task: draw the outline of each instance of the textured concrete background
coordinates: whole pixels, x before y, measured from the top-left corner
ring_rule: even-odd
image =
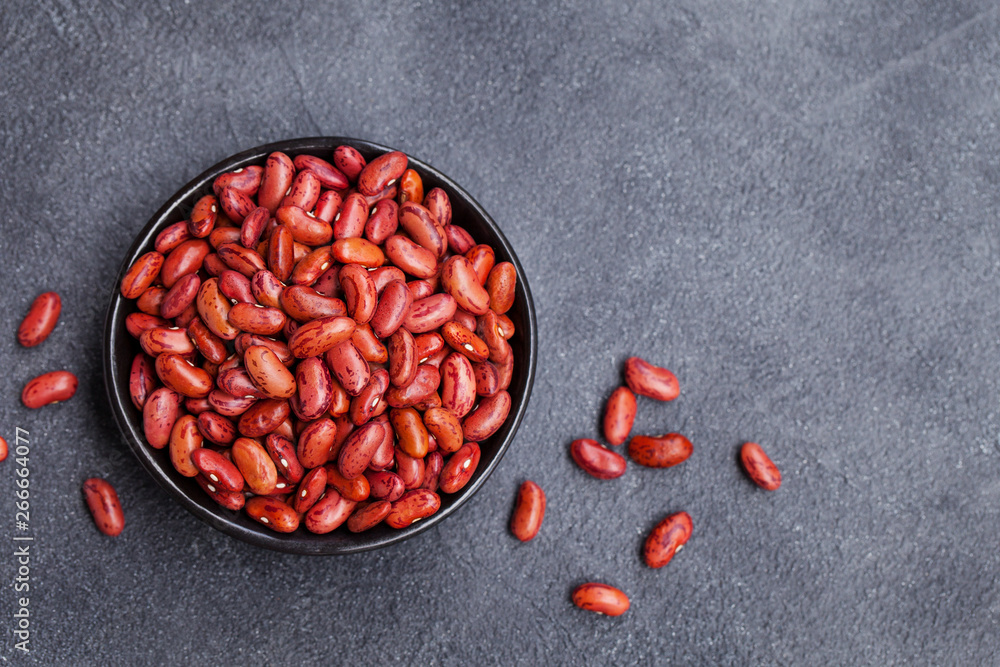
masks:
[[[144,6],[45,1],[5,3],[0,12],[0,304],[7,315],[0,429],[10,441],[21,426],[31,441],[31,654],[23,656],[13,646],[16,562],[0,555],[0,652],[8,662],[47,664],[514,664],[990,664],[1000,647],[998,586],[1000,309],[1000,14],[989,0],[616,2],[423,2],[394,11],[383,3],[149,2]],[[102,321],[113,278],[133,235],[176,188],[228,154],[269,141],[322,134],[354,136],[394,145],[438,167],[464,185],[501,224],[529,274],[540,320],[539,369],[530,408],[514,446],[483,490],[450,521],[398,547],[348,558],[305,558],[259,550],[214,532],[179,507],[143,473],[110,421],[100,371]],[[682,397],[670,405],[642,400],[635,432],[682,431],[696,444],[692,460],[667,472],[632,468],[619,480],[599,483],[575,468],[566,451],[572,438],[597,435],[598,414],[631,353],[671,367],[681,379]],[[695,518],[693,539],[669,567],[652,572],[638,558],[644,533],[663,515],[683,508]],[[92,527],[79,488],[90,475],[107,476],[120,492],[129,525],[120,539],[106,539]],[[65,310],[56,332],[40,349],[19,349],[13,332],[33,297],[48,288],[62,292]],[[517,485],[529,477],[548,491],[549,511],[537,541],[521,546],[505,529]],[[78,373],[82,386],[73,401],[31,413],[16,398],[29,376],[61,367]],[[617,620],[586,614],[570,605],[570,590],[587,579],[613,583],[632,596],[632,611]],[[768,495],[749,484],[735,462],[745,439],[761,441],[785,473],[782,490]],[[0,463],[0,539],[14,546],[14,462]]]

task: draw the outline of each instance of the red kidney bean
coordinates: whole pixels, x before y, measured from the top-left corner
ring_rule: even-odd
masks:
[[[644,545],[644,559],[647,565],[652,568],[660,568],[669,563],[672,558],[687,542],[691,535],[693,527],[692,520],[689,514],[685,512],[678,512],[663,519],[649,534]]]
[[[288,340],[288,346],[294,356],[300,359],[320,355],[342,343],[349,340],[356,327],[355,321],[348,317],[324,317],[306,323],[299,327]]]
[[[611,479],[619,477],[625,472],[626,462],[623,456],[599,445],[596,441],[589,439],[577,439],[571,445],[570,452],[573,459],[579,467],[592,476],[599,479]]]
[[[251,286],[250,280],[243,274],[237,271],[231,269],[227,269],[218,276],[218,288],[222,295],[231,301],[234,305],[238,303],[257,305]]]
[[[431,278],[438,270],[437,256],[431,251],[421,246],[402,235],[395,234],[386,239],[384,252],[390,261],[401,269],[407,274],[423,279]]]
[[[267,158],[257,196],[259,205],[265,207],[273,214],[277,209],[291,187],[295,172],[293,161],[285,153],[274,152]]]
[[[266,307],[255,303],[236,303],[231,308],[228,315],[229,323],[244,332],[268,336],[276,334],[283,330],[286,320],[285,314],[279,309]]]
[[[178,354],[165,352],[156,357],[155,368],[160,381],[167,387],[184,396],[195,398],[202,398],[207,396],[213,387],[213,379],[206,371],[193,365],[190,361]]]
[[[412,457],[407,454],[401,449],[397,448],[395,452],[396,464],[396,474],[403,480],[405,490],[409,490],[421,487],[425,472],[424,459]]]
[[[218,249],[222,244],[236,243],[240,243],[241,239],[241,229],[238,227],[216,227],[207,237],[211,248]]]
[[[215,364],[222,364],[226,359],[228,351],[222,340],[218,337],[196,316],[187,327],[187,334],[198,351],[208,361]]]
[[[628,611],[630,604],[628,596],[620,590],[609,585],[598,583],[586,583],[576,588],[572,595],[573,603],[581,609],[609,616],[619,616]]]
[[[256,207],[243,221],[240,230],[240,243],[245,247],[249,249],[255,248],[258,244],[261,238],[265,228],[270,218],[270,213],[265,207]]]
[[[447,239],[442,228],[438,225],[426,208],[415,202],[407,201],[400,206],[398,212],[398,223],[412,240],[433,253],[437,259],[443,257],[448,246]]]
[[[295,511],[301,514],[311,509],[322,496],[328,483],[328,472],[323,466],[312,468],[302,479],[293,497],[292,506]]]
[[[369,324],[365,323],[357,326],[351,339],[361,354],[363,358],[371,364],[383,364],[388,362],[388,352],[386,348],[372,330]]]
[[[290,414],[290,407],[287,400],[269,399],[261,399],[255,403],[241,415],[238,425],[239,432],[246,437],[254,438],[266,435],[276,430]]]
[[[321,418],[309,423],[302,431],[299,437],[296,453],[298,459],[305,468],[313,468],[325,464],[330,458],[330,452],[335,442],[338,429],[334,421],[327,418]]]
[[[496,314],[496,324],[498,333],[505,339],[509,340],[513,337],[515,330],[512,320],[505,314]]]
[[[611,394],[606,407],[603,422],[603,428],[606,440],[612,445],[622,445],[628,437],[633,425],[637,409],[636,397],[627,387],[619,387]]]
[[[404,482],[400,476],[392,472],[384,471],[375,472],[370,470],[363,473],[370,486],[370,497],[381,500],[385,500],[392,502],[400,498],[406,491]]]
[[[161,231],[157,236],[154,243],[154,248],[156,252],[165,255],[182,243],[192,237],[188,229],[188,221],[181,221],[170,225]]]
[[[214,195],[205,195],[196,202],[193,208],[188,224],[188,230],[191,236],[197,238],[203,238],[209,236],[215,226],[218,217],[219,203]]]
[[[686,460],[691,456],[693,449],[691,442],[681,434],[675,433],[670,433],[657,437],[639,435],[632,438],[629,444],[629,455],[637,463],[646,467],[663,468],[674,466]]]
[[[470,234],[462,227],[450,224],[443,227],[448,241],[450,250],[457,255],[463,255],[475,246],[475,242]]]
[[[390,336],[400,327],[407,316],[413,301],[412,295],[402,280],[394,280],[387,284],[379,296],[377,306],[371,319],[372,328],[376,335],[382,338]]]
[[[276,433],[270,433],[265,440],[265,448],[275,465],[278,473],[294,484],[299,483],[305,474],[305,470],[297,456],[295,447],[290,439]]]
[[[466,357],[456,352],[451,352],[441,365],[440,373],[441,377],[441,394],[442,406],[460,418],[464,417],[469,414],[475,404],[476,398],[476,382],[471,364]]]
[[[231,187],[223,188],[219,196],[219,205],[226,216],[239,226],[247,216],[256,208],[252,199],[242,192]]]
[[[258,495],[268,495],[274,491],[278,477],[274,464],[261,444],[255,440],[244,437],[236,439],[231,448],[232,461],[239,470],[249,490]]]
[[[211,410],[211,407],[206,398],[197,399],[193,398],[186,398],[183,403],[186,410],[191,414],[198,416],[202,413]]]
[[[393,528],[399,529],[407,527],[413,523],[433,515],[440,507],[440,499],[437,494],[426,489],[419,488],[406,492],[403,496],[393,503],[391,508],[385,519],[386,524]]]
[[[494,251],[490,246],[483,244],[479,244],[470,249],[465,255],[472,265],[476,273],[480,285],[485,286],[488,276],[494,265],[495,259],[495,255]]]
[[[276,355],[283,365],[287,366],[291,366],[296,360],[288,348],[284,343],[273,338],[257,334],[245,333],[239,335],[235,340],[236,353],[242,356],[250,346],[263,346],[268,348]]]
[[[211,332],[220,338],[226,340],[234,340],[240,331],[228,322],[228,316],[232,306],[218,288],[218,278],[210,278],[202,283],[195,301],[198,315]]]
[[[363,194],[369,196],[378,194],[398,180],[406,170],[408,161],[407,157],[403,152],[393,151],[379,156],[366,165],[358,176],[357,183],[358,190]]]
[[[477,469],[481,454],[480,446],[474,442],[468,442],[452,455],[444,465],[439,480],[439,487],[442,492],[449,493],[455,493],[463,488],[469,481]]]
[[[435,285],[429,280],[416,280],[406,283],[408,290],[411,294],[413,300],[418,300],[426,298],[435,293]]]
[[[387,469],[393,465],[395,457],[394,452],[395,432],[390,423],[387,415],[383,414],[373,418],[382,424],[384,429],[384,435],[381,443],[369,463],[369,469],[373,471],[379,471]]]
[[[370,486],[368,480],[363,474],[351,479],[344,478],[340,473],[336,466],[328,464],[323,468],[326,472],[327,485],[335,489],[343,498],[356,502],[361,502],[367,500],[370,494]]]
[[[359,426],[368,422],[371,418],[377,405],[389,386],[388,372],[382,368],[371,373],[369,382],[356,397],[352,400],[349,413],[352,423]]]
[[[274,307],[278,307],[280,303],[279,300],[284,286],[272,272],[266,270],[255,273],[250,283],[252,294],[257,302],[265,306]]]
[[[145,352],[154,358],[164,352],[168,352],[180,355],[186,355],[194,351],[195,348],[185,329],[161,327],[154,327],[143,332],[139,339],[140,344]]]
[[[340,268],[336,263],[323,273],[312,285],[312,289],[322,296],[330,298],[340,297],[341,293],[339,281],[339,272]],[[346,314],[346,307],[344,311]]]
[[[370,422],[351,432],[340,450],[338,460],[338,468],[342,476],[349,479],[359,476],[364,472],[383,439],[384,433],[384,426],[378,422]]]
[[[422,203],[431,214],[436,223],[443,228],[447,228],[451,224],[452,216],[452,209],[448,195],[440,188],[436,187],[426,193]],[[454,251],[461,254],[465,251]]]
[[[485,362],[489,357],[490,351],[486,343],[472,332],[469,328],[454,321],[444,323],[441,329],[441,334],[446,343],[455,350],[468,358],[472,363]]]
[[[453,318],[457,307],[455,299],[447,294],[441,293],[422,299],[414,301],[407,316],[402,325],[413,334],[420,334],[435,330]]]
[[[150,393],[155,389],[157,382],[153,360],[145,354],[141,352],[135,355],[130,369],[129,388],[130,397],[134,406],[141,411]]]
[[[213,277],[217,277],[228,268],[226,265],[216,253],[209,253],[202,262],[202,267],[208,276]]]
[[[464,436],[459,418],[447,409],[439,407],[434,407],[426,410],[423,416],[423,422],[428,432],[435,438],[439,448],[446,453],[454,453],[461,447],[464,441]]]
[[[243,508],[245,504],[245,497],[242,493],[222,491],[216,487],[214,483],[199,474],[194,479],[211,499],[226,509],[237,511]]]
[[[164,263],[164,256],[152,250],[139,257],[127,271],[121,282],[120,290],[123,297],[127,299],[137,299],[153,282],[158,276]]]
[[[665,368],[657,367],[638,357],[631,357],[625,361],[625,379],[629,388],[637,394],[658,400],[667,401],[676,399],[679,394],[679,384],[674,374]]]
[[[50,335],[57,323],[61,310],[61,300],[57,292],[46,292],[38,296],[33,302],[28,312],[20,324],[17,335],[18,341],[23,347],[33,347],[39,345]]]
[[[334,218],[333,227],[333,238],[339,239],[357,238],[363,235],[368,220],[369,204],[360,193],[351,193],[344,200],[339,212]]]
[[[328,223],[314,216],[303,209],[296,206],[283,206],[276,211],[275,216],[282,226],[286,228],[296,242],[310,246],[322,246],[330,243],[334,237],[333,227]]]
[[[38,376],[28,381],[23,389],[21,396],[22,402],[28,408],[35,409],[70,399],[75,393],[78,385],[78,381],[75,375],[67,371],[52,371]]]
[[[288,281],[295,285],[311,285],[332,265],[333,259],[330,246],[322,246],[311,251],[295,265]]]
[[[419,487],[436,493],[438,490],[440,476],[444,465],[443,456],[439,451],[430,451],[425,458],[425,473]]]
[[[145,290],[136,301],[136,306],[141,312],[156,316],[161,316],[162,305],[167,293],[167,289],[154,285]]]
[[[153,316],[139,312],[135,312],[129,314],[126,318],[126,328],[130,335],[138,339],[142,332],[150,328],[157,326],[169,326],[169,322],[161,317]]]
[[[332,248],[333,257],[339,262],[346,264],[356,264],[369,269],[381,268],[385,261],[385,256],[379,246],[363,238],[345,238],[334,241]]]
[[[288,281],[294,265],[294,240],[288,228],[284,225],[278,225],[272,232],[268,240],[267,261],[267,266],[276,278],[283,283]]]
[[[478,325],[477,317],[466,311],[460,308],[458,308],[452,321],[463,326],[471,331],[475,331]]]
[[[170,290],[166,291],[160,306],[160,316],[170,319],[180,316],[187,308],[193,304],[201,285],[201,279],[197,274],[193,273],[181,277]]]
[[[111,537],[118,536],[123,530],[125,523],[124,517],[118,496],[113,487],[105,480],[98,478],[91,478],[84,481],[83,488],[85,499],[96,526],[100,532]]]
[[[304,522],[308,531],[318,534],[325,534],[331,532],[347,521],[357,504],[358,503],[341,497],[334,489],[328,488],[325,496],[319,501],[306,513]]]
[[[544,492],[535,482],[529,480],[522,483],[519,489],[514,511],[511,520],[511,531],[520,541],[525,542],[532,540],[537,534],[544,518],[546,499]]]
[[[392,387],[386,394],[386,400],[391,407],[398,408],[412,407],[427,399],[430,395],[436,392],[441,382],[441,373],[431,365],[419,365],[412,381],[408,384],[401,387]]]
[[[398,205],[394,201],[387,199],[378,202],[373,209],[365,225],[364,236],[374,244],[381,245],[398,230]]]
[[[473,363],[472,366],[476,384],[476,395],[483,397],[487,397],[492,396],[502,389],[500,385],[500,372],[495,365],[488,361],[478,363]]]
[[[198,414],[197,419],[198,428],[203,437],[213,443],[223,446],[227,446],[231,444],[237,436],[236,428],[230,420],[213,411],[207,409]]]
[[[237,397],[258,399],[266,397],[253,383],[247,371],[241,365],[237,368],[222,370],[220,366],[220,372],[216,379],[216,383],[222,390],[231,395]]]
[[[241,492],[244,486],[244,479],[236,466],[222,455],[210,449],[200,448],[191,453],[190,457],[192,462],[199,472],[215,485],[217,489],[230,492]]]
[[[162,267],[160,271],[160,278],[165,288],[170,289],[182,276],[192,273],[196,273],[201,267],[211,248],[207,242],[201,239],[191,239],[180,244],[170,252],[162,262]]]
[[[508,388],[512,380],[513,374],[513,354],[508,354],[503,361],[497,363],[497,367],[500,374],[500,388],[504,390]]]
[[[742,464],[748,475],[755,484],[768,491],[773,491],[779,488],[782,480],[780,471],[767,455],[761,446],[752,442],[747,442],[742,446],[740,456]]]
[[[374,282],[365,268],[357,264],[349,264],[342,267],[339,274],[340,283],[343,290],[348,311],[351,317],[359,324],[367,323],[374,314],[378,299],[377,293]]]
[[[331,376],[323,361],[318,357],[311,357],[301,361],[296,368],[295,380],[298,396],[299,413],[301,418],[307,421],[317,419],[327,410],[333,397],[334,390]]]
[[[220,246],[217,250],[218,255],[227,266],[241,273],[248,278],[252,278],[255,273],[267,268],[265,261],[259,253],[252,249],[246,248],[236,243],[228,243]]]
[[[170,435],[175,423],[180,415],[181,396],[164,386],[151,392],[143,407],[143,426],[145,438],[153,448],[160,449],[166,447],[170,440]]]
[[[328,162],[317,157],[309,155],[297,155],[293,161],[295,168],[301,171],[309,170],[319,181],[323,187],[335,190],[339,190],[347,188],[349,184],[347,177],[338,169]]]
[[[281,307],[289,317],[303,323],[317,319],[343,316],[347,314],[347,308],[343,301],[337,298],[323,296],[310,287],[298,285],[290,285],[281,291],[279,301]]]
[[[486,283],[487,291],[489,295],[489,307],[499,314],[506,313],[513,305],[515,297],[516,271],[513,265],[509,262],[502,262],[495,265],[489,273]]]
[[[347,177],[350,182],[355,182],[359,175],[366,165],[366,161],[359,151],[349,146],[342,145],[337,147],[334,151],[333,156],[333,164]]]
[[[350,396],[357,396],[367,384],[370,378],[370,367],[351,340],[345,340],[335,345],[325,353],[324,360],[338,382]]]
[[[312,171],[306,169],[298,172],[294,178],[289,193],[282,199],[281,206],[295,206],[306,211],[311,210],[315,205],[318,199],[322,183]]]
[[[194,477],[199,473],[191,458],[191,454],[203,445],[203,437],[197,427],[197,421],[194,416],[187,414],[179,417],[175,423],[171,432],[169,443],[169,456],[172,464],[177,472],[186,477]]]
[[[417,368],[416,345],[413,336],[405,329],[399,328],[389,338],[387,349],[389,360],[389,378],[392,385],[398,387],[406,386],[412,382],[416,375]]]
[[[489,294],[479,281],[474,267],[470,261],[461,255],[456,255],[445,261],[441,270],[441,284],[445,291],[455,299],[459,307],[476,315],[484,315],[489,308],[490,300]]]
[[[400,203],[404,203],[410,201],[420,204],[423,200],[424,194],[423,182],[419,174],[414,169],[407,169],[400,178],[399,183],[399,195]]]
[[[353,533],[363,532],[372,528],[382,522],[391,509],[391,502],[384,500],[377,500],[369,503],[359,504],[347,521],[348,530]]]
[[[291,506],[279,499],[260,495],[247,500],[244,508],[247,515],[256,521],[279,533],[291,533],[298,529],[300,522],[298,515]]]
[[[326,190],[321,193],[313,213],[315,217],[331,225],[343,202],[343,198],[341,194],[332,190]]]
[[[228,417],[237,417],[241,415],[255,403],[258,398],[254,397],[234,396],[220,389],[215,389],[210,393],[206,399],[213,410],[221,415]]]
[[[399,447],[410,456],[416,458],[421,458],[426,455],[429,447],[429,435],[418,411],[413,408],[395,408],[389,411],[389,419],[398,440]]]
[[[426,333],[414,337],[414,341],[418,363],[425,363],[428,358],[440,352],[446,347],[443,339],[438,333]]]
[[[225,173],[217,177],[213,182],[213,190],[217,196],[221,193],[224,188],[230,187],[241,192],[249,197],[254,197],[257,193],[260,186],[264,169],[256,165],[252,165],[244,168],[240,168],[233,171]]]

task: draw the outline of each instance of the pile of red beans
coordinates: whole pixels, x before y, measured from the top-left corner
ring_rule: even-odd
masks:
[[[142,345],[132,364],[129,385],[132,402],[142,413],[145,436],[151,448],[167,448],[176,472],[194,479],[217,504],[240,511],[274,531],[290,533],[302,526],[315,534],[329,533],[344,524],[356,533],[383,523],[401,529],[438,511],[441,493],[457,493],[470,481],[480,461],[480,443],[498,431],[510,412],[514,323],[505,315],[514,303],[516,274],[510,262],[496,262],[493,247],[478,243],[453,219],[449,197],[440,187],[425,193],[422,180],[402,152],[388,152],[368,162],[353,147],[339,146],[328,161],[318,156],[271,153],[264,166],[251,166],[218,176],[210,193],[197,200],[189,218],[162,229],[153,248],[134,261],[121,282],[121,295],[136,302],[137,310],[126,317],[126,328]]]

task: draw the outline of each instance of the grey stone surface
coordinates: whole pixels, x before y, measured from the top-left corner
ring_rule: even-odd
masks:
[[[591,3],[425,1],[395,10],[384,3],[108,2],[7,2],[0,10],[0,304],[7,315],[2,354],[0,433],[13,443],[15,426],[28,430],[31,445],[31,654],[14,649],[16,559],[0,556],[0,654],[17,664],[682,664],[992,664],[1000,647],[998,406],[1000,274],[1000,14],[993,2],[965,0],[824,3],[813,0]],[[481,492],[450,521],[400,546],[352,557],[307,559],[259,550],[212,531],[176,504],[139,468],[109,418],[100,367],[102,321],[115,273],[133,235],[176,188],[228,154],[269,141],[322,134],[354,136],[396,146],[452,175],[490,211],[512,242],[529,276],[539,315],[539,364],[533,400],[515,444]],[[632,353],[673,368],[682,383],[682,397],[668,405],[641,400],[635,432],[682,431],[696,444],[691,461],[665,472],[637,468],[609,483],[587,478],[567,456],[572,438],[597,435],[598,415]],[[646,569],[639,556],[643,535],[660,517],[684,508],[696,525],[689,546],[663,571]],[[120,491],[128,523],[120,539],[105,538],[92,527],[78,488],[91,475],[106,476]],[[35,294],[54,287],[64,295],[63,318],[50,340],[36,350],[17,347],[13,331]],[[535,542],[521,546],[505,529],[516,488],[525,477],[540,482],[550,498],[545,525]],[[77,372],[82,386],[71,402],[31,412],[16,399],[31,375],[59,367]],[[615,620],[579,612],[568,600],[573,586],[589,579],[615,584],[632,596],[632,611]],[[735,463],[739,444],[749,438],[762,443],[785,473],[784,487],[772,495],[753,488]],[[14,552],[14,458],[0,465],[0,536]]]

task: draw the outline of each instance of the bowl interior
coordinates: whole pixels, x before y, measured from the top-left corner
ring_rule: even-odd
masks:
[[[355,535],[341,528],[327,535],[314,535],[303,528],[290,535],[277,534],[251,520],[245,513],[224,509],[209,498],[193,479],[178,474],[170,462],[167,449],[155,450],[144,441],[141,412],[134,407],[129,396],[129,377],[132,360],[141,349],[125,328],[125,317],[136,310],[135,303],[122,298],[118,287],[125,272],[140,255],[152,249],[157,234],[168,225],[186,219],[198,198],[211,192],[211,185],[216,175],[253,164],[263,165],[268,154],[279,150],[291,156],[307,152],[329,160],[336,145],[351,145],[369,160],[392,149],[366,141],[337,137],[321,137],[286,141],[257,147],[221,161],[180,189],[144,226],[127,254],[113,286],[105,324],[104,369],[106,387],[114,416],[130,448],[148,472],[186,508],[214,527],[234,537],[262,547],[300,554],[345,554],[386,546],[403,540],[430,528],[454,513],[488,478],[513,440],[527,406],[536,364],[536,324],[532,300],[523,270],[506,238],[484,209],[451,179],[423,162],[410,158],[409,165],[422,176],[425,192],[437,186],[445,190],[451,200],[454,223],[465,227],[476,241],[493,246],[497,262],[510,261],[517,270],[516,303],[507,314],[517,329],[510,342],[515,357],[514,370],[509,392],[513,401],[510,416],[498,432],[480,444],[482,453],[480,465],[468,485],[457,494],[441,494],[442,506],[436,514],[399,531],[382,525]]]

